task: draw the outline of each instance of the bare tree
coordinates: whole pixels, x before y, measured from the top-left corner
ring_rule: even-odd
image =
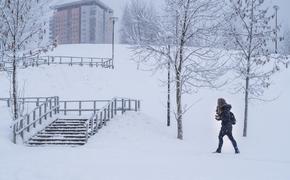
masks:
[[[144,63],[152,66],[154,70],[162,69],[168,67],[168,61],[170,61],[173,77],[171,81],[175,86],[175,95],[176,103],[175,118],[177,121],[177,139],[183,139],[183,116],[188,109],[182,102],[183,95],[189,93],[196,92],[203,87],[216,87],[218,78],[224,73],[221,68],[224,63],[220,61],[220,51],[211,48],[215,42],[216,33],[221,22],[219,15],[221,8],[220,2],[216,0],[166,0],[165,16],[154,16],[154,21],[148,21],[148,19],[142,19],[148,22],[153,28],[149,28],[154,36],[141,36],[140,41],[136,41],[137,45],[132,47],[136,56],[141,57],[140,60]]]
[[[123,11],[123,14],[121,24],[120,37],[121,43],[132,44],[134,44],[143,39],[140,39],[145,37],[150,39],[151,38],[153,39],[155,35],[151,32],[156,32],[156,26],[151,26],[156,17],[156,12],[152,4],[149,4],[141,0],[132,0],[128,3],[127,3]]]
[[[227,5],[229,12],[231,12],[230,18],[228,19],[229,25],[228,31],[232,38],[238,50],[235,53],[235,59],[234,69],[240,82],[237,87],[236,92],[242,92],[245,94],[244,99],[245,103],[244,112],[244,121],[243,136],[247,136],[248,119],[249,101],[252,99],[259,99],[259,97],[263,95],[265,89],[270,86],[270,79],[272,75],[280,69],[278,61],[281,58],[271,58],[270,53],[269,44],[273,38],[275,30],[270,27],[270,22],[274,17],[274,15],[268,15],[268,11],[264,4],[264,0],[229,0]]]
[[[41,44],[42,41],[46,32],[46,19],[44,18],[44,14],[48,5],[46,0],[6,0],[0,2],[0,23],[1,21],[0,36],[3,42],[4,42],[2,54],[5,61],[11,64],[12,66],[10,71],[11,75],[11,80],[12,92],[11,92],[13,108],[13,120],[17,119],[19,116],[18,104],[17,100],[18,96],[17,88],[17,69],[18,63],[20,59],[24,59],[28,56],[32,55],[32,52],[35,53],[34,49],[38,48],[37,52],[39,53],[47,48]]]

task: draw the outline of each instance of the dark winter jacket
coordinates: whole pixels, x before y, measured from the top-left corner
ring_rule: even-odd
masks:
[[[230,111],[232,107],[231,106],[230,104],[227,104],[221,107],[221,109],[222,111],[220,115],[220,118],[222,122],[222,124],[221,122],[222,126],[232,126],[232,124],[235,124],[236,120],[233,113]]]

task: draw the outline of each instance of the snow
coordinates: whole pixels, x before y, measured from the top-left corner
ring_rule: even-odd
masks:
[[[171,128],[166,127],[166,88],[161,81],[166,79],[166,72],[154,73],[138,70],[136,64],[130,60],[130,51],[127,46],[116,45],[116,66],[114,70],[87,67],[62,65],[56,66],[43,66],[19,70],[19,87],[25,87],[25,96],[58,96],[62,99],[110,99],[114,97],[127,97],[141,99],[141,113],[127,113],[123,116],[119,115],[108,123],[98,134],[91,138],[86,146],[76,147],[28,147],[21,145],[14,145],[10,138],[10,115],[5,102],[0,102],[0,180],[40,180],[96,180],[164,180],[233,180],[290,180],[290,154],[289,132],[290,122],[288,116],[290,86],[287,80],[290,74],[289,70],[276,74],[273,80],[275,83],[266,95],[271,98],[279,95],[278,99],[272,102],[255,102],[250,105],[249,134],[248,138],[242,138],[243,95],[233,95],[226,91],[202,90],[198,94],[186,95],[183,100],[187,104],[193,106],[184,117],[184,133],[185,139],[181,141],[176,139],[176,128],[174,119]],[[220,125],[214,118],[217,97],[225,97],[228,102],[232,104],[237,120],[237,125],[234,126],[234,135],[242,153],[238,155],[234,154],[233,149],[226,136],[222,154],[212,154],[217,146],[217,137]],[[59,55],[110,57],[110,45],[62,45],[50,54]],[[5,74],[0,73],[0,97],[7,97],[9,90],[9,82]]]

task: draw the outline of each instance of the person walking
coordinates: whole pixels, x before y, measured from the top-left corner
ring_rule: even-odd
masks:
[[[222,148],[223,144],[223,138],[226,134],[227,135],[231,142],[235,150],[236,155],[237,154],[240,153],[236,142],[232,134],[232,130],[233,126],[236,122],[236,120],[234,114],[230,111],[232,107],[231,105],[226,103],[225,99],[221,98],[218,99],[218,100],[215,118],[217,121],[221,121],[221,129],[218,136],[219,142],[217,150],[216,149],[215,153],[221,153]]]

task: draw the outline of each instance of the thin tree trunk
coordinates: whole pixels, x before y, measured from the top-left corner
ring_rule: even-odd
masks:
[[[247,132],[248,118],[248,104],[249,92],[248,94],[249,86],[249,79],[247,76],[246,80],[246,84],[245,97],[245,102],[244,117],[244,123],[243,132],[243,136],[245,137],[247,136]]]
[[[176,68],[176,93],[177,111],[177,125],[178,131],[177,138],[181,140],[183,140],[183,127],[182,120],[183,116],[182,103],[182,83],[181,76],[183,64],[183,53],[185,44],[185,40],[187,28],[185,27],[187,26],[189,3],[190,5],[189,0],[187,2],[186,8],[187,7],[184,15],[184,19],[182,27],[182,32],[180,40],[179,55],[179,60],[176,61],[179,63],[175,64]]]
[[[245,97],[245,104],[244,119],[243,136],[244,137],[248,136],[247,135],[248,117],[248,112],[249,94],[249,85],[250,79],[251,63],[250,65],[251,59],[252,46],[253,36],[253,30],[254,12],[254,4],[253,0],[252,0],[251,11],[251,22],[249,36],[249,46],[247,59],[247,63],[246,80]]]
[[[183,54],[184,42],[184,38],[185,36],[183,32],[183,35],[181,39],[181,45],[179,51],[179,62],[177,67],[176,76],[176,88],[177,88],[176,92],[177,110],[177,123],[178,133],[177,138],[181,140],[183,139],[183,133],[182,118],[183,114],[182,107],[182,83],[181,76],[183,61]]]
[[[167,126],[170,126],[170,93],[171,95],[170,88],[170,60],[168,60],[168,87],[167,102]],[[170,50],[169,51],[170,53]]]
[[[176,81],[176,94],[177,110],[177,129],[178,133],[177,134],[177,138],[181,140],[183,139],[183,135],[182,118],[182,106],[181,102],[182,98],[181,91],[181,85],[180,74],[181,73],[177,72]]]
[[[16,58],[16,51],[14,46],[13,55],[13,62],[12,79],[12,91],[13,107],[13,117],[15,121],[18,117],[17,99],[17,83],[16,78],[17,74],[16,69],[17,71]]]

